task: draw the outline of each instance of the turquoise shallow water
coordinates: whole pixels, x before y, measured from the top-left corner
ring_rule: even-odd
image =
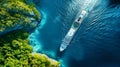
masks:
[[[119,55],[120,47],[120,24],[119,19],[120,17],[112,17],[112,20],[111,17],[106,17],[111,14],[108,14],[107,16],[107,11],[105,16],[100,15],[98,18],[101,17],[105,17],[103,20],[103,18],[94,22],[94,20],[92,23],[92,17],[89,17],[85,19],[87,20],[83,22],[80,28],[76,34],[74,38],[68,48],[63,52],[59,52],[59,48],[62,41],[62,40],[69,29],[72,23],[80,10],[79,8],[81,8],[81,0],[53,0],[55,1],[47,0],[40,0],[40,6],[39,4],[40,10],[39,10],[42,14],[42,20],[40,24],[36,29],[35,32],[33,32],[29,38],[34,49],[33,51],[37,51],[38,52],[47,54],[48,56],[53,58],[61,62],[62,66],[60,67],[120,67],[120,63],[119,65],[120,59],[120,53]],[[110,13],[109,10],[108,13]],[[88,15],[91,16],[91,15],[92,14]]]

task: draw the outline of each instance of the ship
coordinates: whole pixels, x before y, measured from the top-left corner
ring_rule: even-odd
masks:
[[[68,46],[72,40],[75,34],[80,27],[80,26],[83,21],[87,16],[90,11],[92,10],[95,5],[95,3],[98,1],[96,0],[85,0],[84,4],[83,5],[79,16],[77,17],[79,18],[76,18],[72,25],[70,29],[62,41],[62,42],[60,46],[60,52],[64,51]]]

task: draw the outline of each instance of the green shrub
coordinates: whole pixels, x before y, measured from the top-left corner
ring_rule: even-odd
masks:
[[[29,34],[23,30],[15,30],[17,31],[13,31],[8,33],[1,37],[0,38],[0,66],[3,67],[59,67],[59,62],[55,61],[54,61],[50,59],[45,55],[44,54],[32,53],[32,48],[28,43],[28,39],[27,39]]]
[[[31,4],[27,4],[26,1],[28,0],[0,0],[0,32],[4,32],[3,31],[12,27],[15,27],[16,25],[20,25],[24,27],[30,26],[32,24],[30,23],[34,21],[32,20],[31,19],[31,18],[37,21],[40,21],[40,17],[41,19],[40,14],[38,11],[35,7],[33,3]]]

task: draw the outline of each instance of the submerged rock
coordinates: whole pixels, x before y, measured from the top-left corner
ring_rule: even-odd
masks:
[[[27,0],[3,0],[1,1],[0,2],[0,35],[8,32],[13,30],[20,29],[24,28],[24,29],[28,30],[36,27],[40,21],[41,17],[40,14],[35,7],[33,3],[27,4],[27,2],[26,2]]]

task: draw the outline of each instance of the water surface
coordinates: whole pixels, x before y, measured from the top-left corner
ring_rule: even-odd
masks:
[[[120,24],[119,19],[120,17],[102,19],[96,22],[92,21],[94,19],[88,20],[89,19],[91,18],[89,17],[85,19],[87,20],[82,23],[80,28],[76,34],[73,40],[67,49],[63,52],[59,52],[59,48],[63,38],[68,31],[72,23],[73,21],[74,23],[75,18],[80,11],[81,5],[82,4],[81,0],[53,0],[55,1],[47,0],[40,0],[40,5],[37,7],[40,7],[40,10],[39,10],[42,14],[42,19],[41,23],[35,31],[36,32],[32,33],[29,39],[32,41],[32,45],[34,46],[34,51],[38,51],[38,52],[47,54],[48,56],[53,58],[61,62],[62,66],[60,67],[120,67],[120,53],[119,55],[120,49]],[[114,21],[115,20],[117,21]],[[111,22],[108,22],[109,21]]]

